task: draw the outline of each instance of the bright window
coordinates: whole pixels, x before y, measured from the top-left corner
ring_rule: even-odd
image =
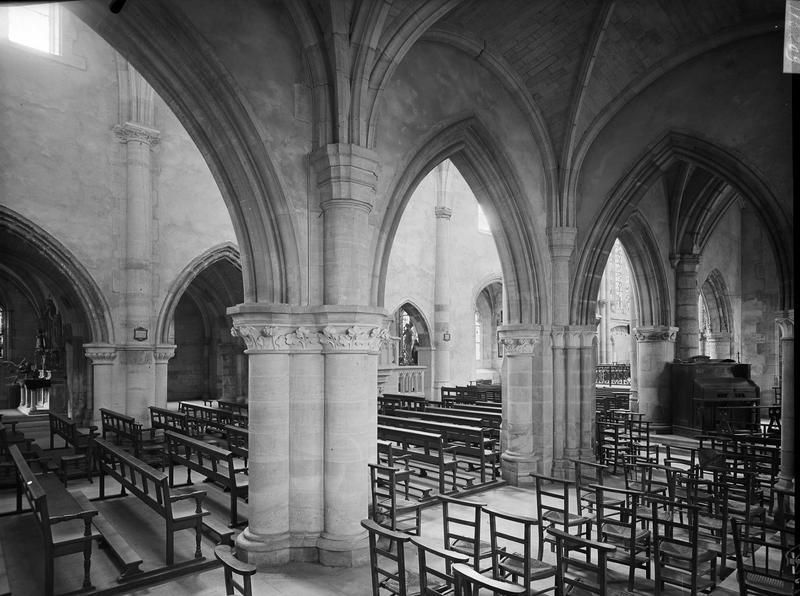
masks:
[[[478,206],[478,232],[491,233],[491,231],[488,220],[485,214],[480,206]]]
[[[60,14],[58,5],[52,4],[36,4],[27,6],[13,6],[8,8],[8,39],[12,42],[50,54],[61,55],[61,39]]]

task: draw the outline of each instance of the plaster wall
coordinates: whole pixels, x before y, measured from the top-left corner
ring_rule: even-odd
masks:
[[[488,280],[500,278],[500,262],[492,235],[478,231],[478,205],[467,183],[456,169],[452,167],[448,184],[452,208],[450,224],[450,271],[446,272],[450,279],[451,379],[452,383],[465,384],[476,379],[476,367],[474,333],[474,316],[476,296]],[[432,176],[428,176],[420,184],[408,202],[395,238],[388,266],[385,301],[388,311],[393,312],[407,300],[417,306],[432,328],[436,321],[434,309],[434,287],[436,240],[435,196]],[[497,338],[485,338],[487,342]]]
[[[126,147],[116,139],[111,129],[118,123],[119,95],[115,51],[68,11],[61,11],[65,39],[72,40],[71,55],[81,57],[80,62],[65,62],[3,40],[0,44],[0,78],[4,83],[0,92],[0,157],[5,166],[0,174],[0,202],[34,221],[66,246],[93,276],[113,311],[123,308],[124,277],[121,271],[124,248],[126,177]],[[235,242],[235,235],[221,196],[199,151],[164,102],[156,98],[156,127],[161,131],[161,141],[151,152],[154,211],[154,318],[170,285],[190,260],[212,246],[227,241]],[[122,315],[114,316],[119,324]]]

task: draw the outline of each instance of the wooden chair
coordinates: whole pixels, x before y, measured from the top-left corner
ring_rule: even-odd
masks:
[[[650,531],[642,526],[639,516],[641,493],[625,489],[598,485],[593,485],[596,495],[597,510],[596,519],[596,541],[612,545],[616,548],[607,554],[609,560],[628,567],[628,589],[634,590],[635,570],[644,568],[647,579],[651,577],[650,569],[652,544]]]
[[[596,493],[591,485],[595,484],[600,485],[604,485],[604,473],[608,466],[589,461],[577,459],[570,459],[574,466],[575,480],[575,485],[577,504],[576,512],[580,515],[590,517],[596,510]],[[610,494],[606,496],[606,504],[612,504],[617,497]],[[620,498],[619,504],[625,499]]]
[[[371,570],[371,583],[373,596],[410,596],[412,591],[406,569],[405,560],[405,544],[410,540],[411,536],[405,533],[392,530],[379,525],[373,520],[366,519],[361,521],[362,527],[367,530],[369,543]]]
[[[448,593],[454,588],[454,578],[452,574],[452,568],[453,564],[468,562],[470,556],[444,548],[423,537],[413,536],[410,541],[418,548],[418,567],[421,596],[436,595]]]
[[[556,547],[556,593],[561,594],[581,594],[590,593],[602,596],[615,596],[625,594],[633,594],[623,589],[610,589],[609,584],[614,583],[624,583],[624,577],[615,574],[607,569],[608,558],[617,548],[613,545],[602,542],[593,541],[550,527],[547,531],[555,541]],[[589,553],[589,557],[585,557],[582,553]],[[581,553],[576,558],[575,553]]]
[[[740,596],[746,596],[752,594],[781,596],[795,594],[795,580],[797,576],[786,563],[787,551],[783,550],[779,544],[773,543],[763,534],[751,532],[736,519],[731,519],[731,523],[737,566],[736,570]]]
[[[545,530],[550,527],[555,527],[568,532],[572,529],[588,539],[591,535],[592,518],[570,512],[569,488],[575,483],[571,481],[531,473],[535,480],[535,492],[537,516],[539,520],[538,529],[539,538],[537,559],[542,560],[545,540],[552,543],[550,538],[545,535]]]
[[[521,585],[496,580],[480,574],[471,567],[464,564],[454,564],[453,569],[455,588],[454,596],[478,596],[481,589],[489,590],[493,594],[497,596],[511,596],[524,595],[528,594],[527,590]]]
[[[716,585],[717,575],[716,559],[717,553],[698,540],[698,508],[694,505],[665,500],[661,504],[657,498],[651,498],[651,528],[652,533],[655,594],[658,596],[663,592],[667,583],[688,592],[689,596],[696,596],[699,591],[709,590]]]
[[[540,594],[548,591],[554,588],[532,589],[532,583],[555,576],[555,566],[542,561],[541,553],[538,557],[534,557],[533,528],[540,525],[539,519],[507,513],[487,506],[482,509],[488,515],[490,531],[490,540],[492,552],[492,572],[495,579],[506,581],[510,578],[511,582],[518,583],[525,588],[527,594]],[[539,553],[543,552],[540,544]]]
[[[255,565],[238,560],[232,551],[230,546],[221,544],[214,549],[215,557],[223,564],[226,592],[226,596],[235,596],[235,591],[237,591],[245,596],[252,596],[252,592],[251,577],[256,573],[257,569]],[[243,577],[243,583],[239,584],[233,577],[234,573]]]
[[[438,494],[438,499],[442,506],[443,535],[445,548],[468,556],[470,564],[477,570],[481,572],[491,569],[491,560],[488,566],[482,567],[480,562],[485,559],[492,559],[492,546],[489,541],[481,539],[481,526],[482,508],[485,504]]]
[[[412,473],[408,470],[403,470],[378,464],[368,464],[370,469],[371,502],[372,506],[372,519],[384,526],[396,531],[401,531],[416,535],[419,535],[421,523],[421,505],[419,501],[412,501],[398,495],[398,489],[403,481]]]

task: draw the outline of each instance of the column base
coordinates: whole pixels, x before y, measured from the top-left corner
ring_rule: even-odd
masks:
[[[533,486],[534,480],[529,474],[534,472],[539,473],[541,469],[541,457],[531,454],[516,454],[506,451],[501,454],[501,469],[502,477],[510,486]]]
[[[238,557],[243,560],[260,568],[265,567],[282,565],[288,563],[291,557],[291,540],[288,532],[274,535],[260,535],[252,532],[248,526],[237,536],[235,543]]]
[[[317,542],[317,546],[319,554],[319,561],[322,565],[334,567],[354,567],[364,565],[369,562],[369,547],[366,533],[361,533],[355,536],[335,536],[323,534]]]
[[[314,534],[296,533],[291,533],[291,560],[303,562],[319,562],[319,552],[317,548],[317,544],[319,539],[319,533]]]

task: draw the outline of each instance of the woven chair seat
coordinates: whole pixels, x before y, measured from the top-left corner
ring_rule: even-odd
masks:
[[[592,522],[590,517],[588,517],[579,515],[570,513],[567,517],[566,525],[571,526],[581,525]],[[543,519],[556,524],[564,524],[564,513],[557,511],[549,511],[543,515]]]
[[[451,544],[450,549],[456,552],[472,556],[474,552],[474,542],[472,541],[462,539],[458,539]],[[490,542],[480,540],[478,544],[479,550],[479,557],[483,558],[484,556],[488,556],[492,551]]]
[[[618,525],[611,523],[606,523],[601,527],[601,532],[609,538],[612,538],[616,540],[629,540],[630,536],[630,528],[623,525]],[[645,539],[650,536],[650,530],[641,527],[636,529],[635,539],[637,542]]]
[[[793,581],[783,577],[768,575],[751,570],[744,570],[747,585],[763,589],[777,595],[784,596],[788,596],[793,594]]]
[[[531,558],[529,563],[530,567],[530,573],[529,575],[531,580],[537,580],[547,578],[555,575],[556,569],[554,565],[541,561],[537,559]],[[504,572],[520,577],[524,575],[523,554],[515,553],[508,558],[500,562],[500,567]]]

